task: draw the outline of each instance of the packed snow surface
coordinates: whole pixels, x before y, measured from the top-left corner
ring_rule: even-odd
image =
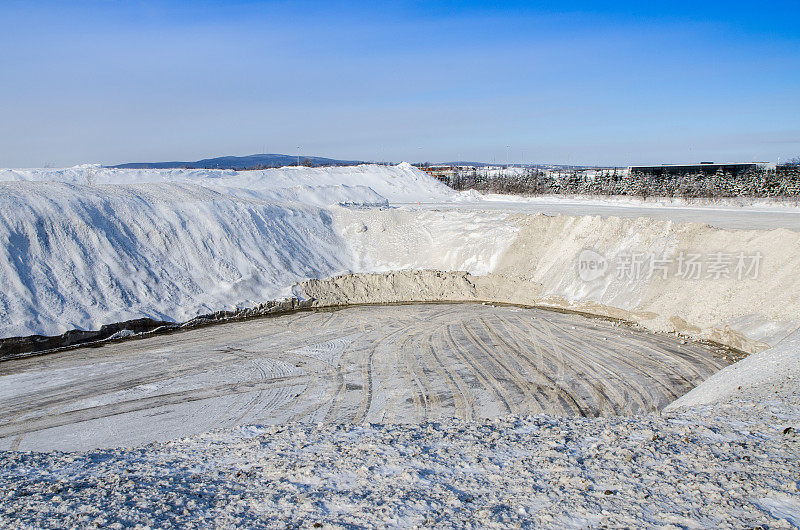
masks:
[[[800,204],[796,201],[781,201],[746,198],[713,200],[651,197],[645,200],[631,197],[597,197],[552,195],[529,197],[495,194],[481,194],[472,190],[461,193],[449,201],[429,201],[421,205],[426,208],[435,209],[483,210],[556,215],[616,217],[636,218],[646,217],[684,223],[706,223],[723,229],[765,230],[783,228],[800,231]]]
[[[204,328],[39,357],[0,363],[0,449],[35,450],[69,450],[132,445],[182,437],[216,428],[253,424],[320,423],[413,423],[457,417],[466,420],[546,413],[559,416],[627,415],[658,410],[730,362],[725,350],[620,326],[614,322],[538,309],[470,304],[427,304],[353,307],[335,311],[304,312]]]

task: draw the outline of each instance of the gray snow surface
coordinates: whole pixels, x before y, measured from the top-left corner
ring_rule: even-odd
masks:
[[[724,402],[666,413],[631,417],[589,418],[535,416],[464,422],[456,420],[410,425],[327,425],[249,426],[136,448],[70,453],[9,452],[0,454],[0,525],[12,527],[275,527],[494,527],[541,526],[553,528],[612,527],[725,528],[789,528],[800,524],[800,397],[795,379]]]

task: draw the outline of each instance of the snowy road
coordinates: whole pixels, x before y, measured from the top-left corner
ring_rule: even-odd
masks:
[[[716,228],[742,230],[770,230],[780,228],[800,231],[800,209],[789,204],[783,205],[779,203],[763,207],[754,206],[716,205],[706,206],[676,202],[673,206],[665,199],[652,199],[648,203],[634,198],[620,201],[587,198],[575,199],[549,196],[528,198],[511,196],[489,195],[484,200],[472,201],[433,201],[418,203],[395,203],[395,205],[415,208],[453,210],[469,210],[515,212],[529,214],[542,213],[548,215],[591,216],[634,218],[646,217],[684,223],[707,223]]]
[[[429,304],[355,307],[336,311],[306,312],[217,326],[0,364],[0,449],[72,450],[137,444],[191,435],[213,429],[249,424],[318,423],[412,423],[455,417],[466,420],[543,413],[574,416],[627,415],[660,409],[729,363],[715,349],[702,344],[684,343],[670,336],[640,332],[607,321],[537,309],[473,304]]]

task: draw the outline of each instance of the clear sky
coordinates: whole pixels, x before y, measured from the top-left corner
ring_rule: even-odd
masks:
[[[512,161],[622,165],[655,162],[770,160],[800,155],[800,2],[672,1],[592,2],[419,2],[93,1],[0,1],[0,167],[197,159],[228,154],[295,153],[299,144],[304,154],[367,160],[505,160],[507,144]]]

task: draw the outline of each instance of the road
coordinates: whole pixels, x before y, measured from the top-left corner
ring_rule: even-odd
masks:
[[[394,205],[414,208],[437,209],[479,210],[513,212],[529,214],[564,215],[576,216],[589,215],[630,218],[646,217],[683,223],[701,223],[724,229],[741,230],[768,230],[782,228],[800,232],[800,209],[791,205],[759,206],[710,205],[678,204],[672,205],[660,204],[655,200],[644,202],[603,201],[602,199],[576,199],[547,196],[529,198],[508,196],[490,195],[487,200],[469,201],[406,203],[393,203]]]
[[[412,423],[451,417],[469,420],[507,415],[544,413],[575,416],[628,415],[660,409],[727,364],[720,351],[704,344],[684,343],[674,337],[641,332],[608,321],[538,309],[476,304],[424,304],[385,306],[360,306],[334,311],[303,312],[217,326],[0,363],[0,449],[41,450],[72,450],[133,445],[182,437],[210,430],[246,424],[321,423]]]

